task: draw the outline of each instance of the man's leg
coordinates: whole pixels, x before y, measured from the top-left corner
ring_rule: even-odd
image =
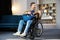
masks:
[[[28,20],[26,26],[25,30],[24,31],[21,35],[23,37],[24,35],[25,37],[27,33],[29,28],[30,28],[30,26],[32,22],[32,20]]]
[[[22,29],[24,24],[24,20],[20,20],[18,28],[16,33],[12,34],[15,35],[20,35]]]
[[[21,32],[24,24],[25,24],[24,20],[20,20],[17,32]]]

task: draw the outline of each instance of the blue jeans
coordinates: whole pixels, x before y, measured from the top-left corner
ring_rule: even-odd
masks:
[[[24,20],[20,20],[18,28],[18,32],[21,32],[23,27],[25,27],[23,25],[25,24]],[[24,32],[25,33],[27,33],[30,26],[32,22],[32,20],[28,20],[26,24],[26,26]]]

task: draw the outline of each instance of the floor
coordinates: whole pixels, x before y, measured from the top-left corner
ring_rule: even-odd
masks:
[[[60,40],[60,29],[44,29],[43,33],[41,37],[36,37],[34,40]],[[11,35],[15,32],[13,31],[0,31],[0,40],[33,40],[31,39],[27,38],[25,39],[18,36],[15,36]]]

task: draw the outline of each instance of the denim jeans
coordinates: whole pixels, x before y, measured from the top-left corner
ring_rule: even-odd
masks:
[[[23,27],[25,26],[22,26],[26,23],[25,22],[24,20],[20,20],[18,28],[18,32],[21,32]],[[26,24],[26,26],[24,32],[25,33],[27,33],[30,26],[32,22],[32,20],[28,20]]]

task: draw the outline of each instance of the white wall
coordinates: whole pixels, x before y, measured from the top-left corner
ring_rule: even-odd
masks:
[[[23,13],[27,8],[27,0],[12,0],[12,2],[13,12],[12,10],[13,15],[19,15],[23,14]]]
[[[56,0],[56,5],[57,11],[56,9],[57,12],[56,19],[56,23],[57,25],[56,26],[59,30],[60,28],[60,0]]]
[[[43,5],[44,4],[51,3],[56,3],[56,0],[42,0]]]
[[[12,7],[14,5],[16,9],[15,11],[12,11],[13,15],[19,15],[23,14],[24,11],[28,9],[30,9],[30,4],[31,2],[35,2],[37,5],[37,0],[12,0]],[[13,10],[14,10],[14,9],[13,8]]]
[[[32,2],[35,2],[37,5],[37,0],[27,0],[27,9],[31,8],[30,7],[30,3]]]

